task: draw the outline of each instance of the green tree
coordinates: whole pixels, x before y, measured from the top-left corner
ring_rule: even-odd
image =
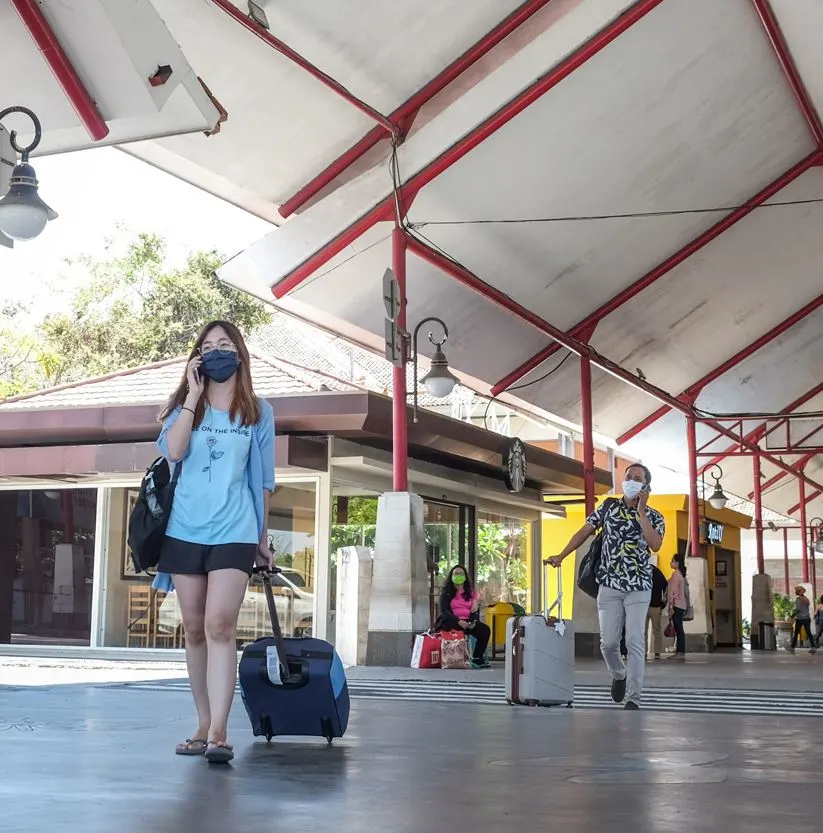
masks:
[[[0,309],[0,399],[17,395],[38,388],[49,375],[56,360],[32,334],[26,331],[21,319],[28,310],[24,305],[17,303],[8,303]]]
[[[270,315],[259,301],[220,282],[214,272],[224,259],[215,251],[197,252],[189,257],[184,269],[167,268],[165,240],[155,234],[141,234],[129,244],[124,255],[98,259],[86,256],[72,264],[85,271],[85,280],[71,298],[66,311],[50,315],[39,326],[43,345],[50,360],[48,380],[51,384],[65,383],[175,357],[187,352],[203,324],[210,319],[226,319],[234,322],[247,334],[269,321]]]

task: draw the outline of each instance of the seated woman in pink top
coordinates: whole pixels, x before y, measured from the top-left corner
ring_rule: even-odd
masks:
[[[442,630],[464,630],[467,635],[475,638],[476,642],[470,663],[472,668],[487,668],[491,665],[484,659],[491,633],[487,625],[479,621],[479,596],[473,587],[464,567],[457,565],[451,569],[445,581],[441,595],[439,624]]]

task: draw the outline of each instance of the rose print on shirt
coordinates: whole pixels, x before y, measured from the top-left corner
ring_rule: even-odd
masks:
[[[206,441],[209,451],[209,464],[202,469],[203,473],[209,472],[209,482],[211,482],[211,474],[213,462],[220,459],[224,454],[224,452],[216,449],[217,443],[217,439],[213,437],[209,437]]]

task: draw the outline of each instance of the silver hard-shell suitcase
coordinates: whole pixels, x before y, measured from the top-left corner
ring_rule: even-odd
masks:
[[[544,615],[533,615],[513,617],[507,623],[505,666],[506,698],[508,703],[534,706],[573,705],[574,695],[574,630],[572,621],[564,620],[562,610],[562,587],[559,587],[559,595],[554,604],[545,611]],[[547,599],[546,565],[544,565],[543,582],[543,598]],[[557,613],[556,622],[548,619],[556,607]]]

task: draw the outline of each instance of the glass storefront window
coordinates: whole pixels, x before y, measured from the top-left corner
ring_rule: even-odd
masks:
[[[136,493],[134,489],[112,489],[110,498],[108,559],[105,570],[105,604],[104,645],[149,648],[183,648],[185,642],[179,605],[175,594],[157,593],[151,589],[149,577],[134,575],[126,543],[126,529],[130,507]],[[275,562],[282,572],[275,580],[275,602],[281,627],[285,636],[307,636],[313,634],[316,534],[316,481],[299,482],[287,481],[278,485],[271,499],[268,526],[268,540],[275,553]],[[248,587],[238,620],[238,648],[257,638],[271,634],[271,624],[262,585],[254,580]]]
[[[530,605],[531,573],[530,569],[532,553],[531,526],[529,521],[478,511],[477,518],[476,572],[476,583],[483,596],[485,604],[490,605],[500,601],[522,605],[528,612]]]
[[[18,643],[89,644],[90,638],[94,542],[97,505],[96,489],[49,490],[3,491],[0,496],[5,533],[0,540],[0,558],[10,569],[0,570],[0,607],[12,613],[0,627],[0,641]]]

